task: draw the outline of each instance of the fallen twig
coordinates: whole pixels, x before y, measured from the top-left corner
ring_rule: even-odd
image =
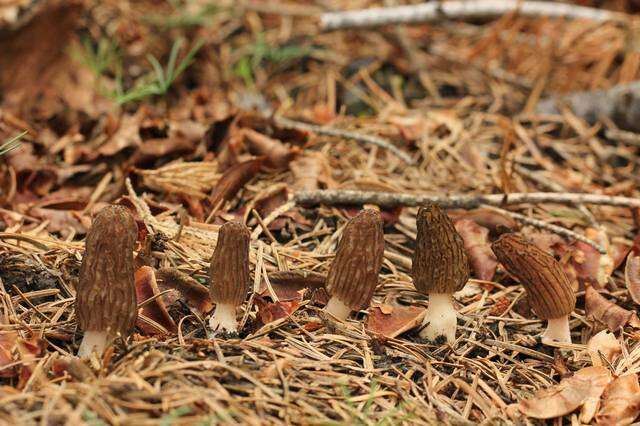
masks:
[[[454,18],[463,19],[471,19],[499,16],[512,12],[531,17],[541,16],[559,18],[586,19],[597,21],[623,21],[627,18],[624,14],[571,4],[539,1],[493,0],[463,1],[432,2],[415,5],[384,8],[376,8],[339,12],[326,13],[321,16],[321,29],[326,30],[332,30],[348,28],[367,27],[395,24],[424,23]]]
[[[275,116],[274,120],[276,124],[282,127],[305,131],[323,135],[336,137],[356,140],[362,142],[372,144],[378,146],[391,152],[408,164],[414,164],[415,162],[410,155],[404,152],[386,140],[377,136],[370,135],[343,130],[330,127],[316,125],[297,121],[282,117]]]
[[[494,207],[488,206],[486,207],[502,214],[510,216],[520,222],[526,224],[542,229],[548,230],[556,234],[572,239],[578,240],[590,245],[593,247],[599,252],[603,254],[607,254],[607,250],[603,246],[592,240],[582,235],[563,227],[556,225],[547,223],[547,222],[526,216],[518,213]]]
[[[295,203],[302,205],[313,205],[320,204],[337,205],[342,204],[351,205],[374,204],[385,208],[402,207],[400,206],[413,207],[419,206],[429,203],[434,203],[446,208],[461,208],[465,209],[476,208],[484,204],[494,206],[500,206],[531,203],[543,203],[574,204],[578,203],[615,206],[634,208],[640,208],[640,198],[635,198],[583,193],[522,193],[500,194],[470,195],[461,194],[441,195],[413,194],[405,194],[382,192],[373,192],[349,190],[320,190],[299,192],[294,195]]]

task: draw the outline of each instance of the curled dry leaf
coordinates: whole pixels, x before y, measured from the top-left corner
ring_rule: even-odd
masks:
[[[620,344],[613,334],[607,330],[603,330],[590,338],[587,344],[587,350],[594,366],[601,366],[603,363],[601,356],[610,363],[621,353],[621,349]]]
[[[293,185],[295,189],[303,191],[319,190],[320,184],[329,187],[333,185],[329,163],[325,155],[319,152],[312,152],[301,156],[292,161],[289,165],[293,175],[294,180]]]
[[[417,327],[421,324],[426,312],[425,308],[413,306],[404,306],[397,304],[391,305],[377,305],[371,306],[369,310],[366,324],[366,328],[369,332],[389,338],[394,338],[407,331]]]
[[[572,262],[578,278],[593,283],[597,283],[602,289],[613,272],[614,266],[614,261],[610,254],[601,254],[592,246],[581,241],[576,241],[573,245],[575,251],[572,257]],[[608,238],[604,230],[600,229],[588,228],[585,232],[585,236],[591,239],[599,244],[609,251],[610,247]]]
[[[324,287],[326,279],[326,275],[310,271],[299,270],[297,271],[283,271],[273,272],[268,274],[269,282],[273,290],[280,301],[284,301],[297,300],[302,301],[305,292],[310,291],[313,293],[312,300],[325,304],[329,298]],[[263,296],[267,296],[269,293],[266,283],[263,282],[259,292]]]
[[[214,305],[208,288],[187,274],[175,268],[162,268],[157,271],[158,284],[160,291],[164,291],[168,289],[173,289],[177,290],[179,297],[189,306],[198,310],[201,314],[205,314],[211,311]]]
[[[12,353],[17,341],[18,335],[16,332],[10,332],[6,332],[0,333],[0,377],[11,377],[15,375],[15,368],[7,368],[5,367],[13,362],[13,357]]]
[[[471,265],[477,278],[481,280],[490,281],[493,279],[496,269],[498,263],[496,257],[491,248],[491,245],[488,239],[489,231],[488,229],[479,225],[471,219],[461,219],[455,222],[455,226],[456,230],[463,240],[465,249],[467,251]]]
[[[56,376],[61,377],[66,373],[77,382],[87,382],[96,379],[96,377],[92,370],[81,360],[76,357],[65,357],[63,358],[59,358],[54,361],[52,367],[52,371]]]
[[[147,301],[139,310],[140,314],[162,326],[171,333],[177,332],[177,326],[169,314],[162,297],[159,297],[160,291],[158,287],[154,270],[148,266],[144,266],[136,271],[135,276],[136,299],[138,304],[140,304]],[[150,324],[139,316],[135,324],[146,334],[149,335],[162,334],[162,331]],[[146,300],[156,296],[151,302]]]
[[[608,385],[604,392],[601,409],[596,416],[596,423],[599,425],[616,426],[629,425],[637,418],[640,413],[640,389],[637,374],[627,374],[616,379]]]
[[[607,385],[611,380],[611,374],[607,368],[600,366],[596,367],[588,367],[578,371],[571,377],[564,379],[557,385],[538,391],[533,398],[522,400],[519,405],[520,411],[529,417],[540,419],[551,419],[568,414],[579,408],[589,400],[598,400]]]
[[[258,158],[237,164],[226,170],[210,194],[209,201],[211,208],[215,208],[220,202],[231,200],[243,186],[257,174],[264,162],[264,158]]]
[[[263,325],[288,317],[296,311],[300,306],[300,302],[296,300],[274,302],[270,302],[261,297],[256,297],[255,302],[258,308],[258,315]]]
[[[636,304],[640,304],[640,256],[637,256],[630,252],[626,260],[624,277],[626,286],[632,299]]]
[[[297,147],[292,148],[278,140],[271,138],[252,129],[247,128],[243,130],[244,139],[246,140],[250,152],[257,155],[266,157],[266,165],[280,169],[286,167],[299,150]]]
[[[519,227],[517,222],[512,218],[491,209],[483,208],[477,208],[479,209],[467,210],[451,210],[446,213],[456,222],[463,219],[471,220],[480,226],[488,229],[492,232],[496,232],[503,229],[517,230]]]
[[[588,318],[595,320],[606,325],[610,331],[615,332],[627,324],[635,328],[640,328],[640,321],[635,312],[629,311],[608,300],[604,297],[596,290],[591,286],[586,286],[585,291],[585,307]]]

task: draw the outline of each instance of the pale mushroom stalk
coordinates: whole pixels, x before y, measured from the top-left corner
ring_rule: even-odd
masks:
[[[364,209],[347,223],[343,231],[336,254],[329,271],[326,282],[326,290],[332,297],[323,310],[328,314],[341,321],[346,320],[352,311],[368,308],[378,282],[378,276],[382,263],[384,252],[383,220],[379,212],[371,209]]]
[[[541,337],[542,343],[546,344],[554,342],[565,343],[571,343],[571,337],[568,316],[563,316],[561,317],[548,319],[547,327]]]
[[[78,357],[82,358],[86,358],[90,357],[93,352],[100,354],[104,352],[108,342],[108,333],[105,331],[86,331],[81,342],[78,352]]]
[[[454,342],[457,328],[457,317],[456,310],[453,304],[453,299],[451,294],[447,293],[429,293],[429,303],[423,323],[424,328],[419,333],[420,337],[434,342],[440,336],[444,336],[448,342]]]
[[[453,293],[462,289],[468,280],[470,272],[462,238],[457,232],[450,218],[436,205],[428,205],[419,209],[416,220],[417,230],[416,244],[412,264],[412,276],[414,285],[417,290],[429,296],[429,303],[420,336],[435,343],[441,336],[445,338],[447,343],[454,343],[457,329],[457,316],[452,297]]]
[[[220,228],[217,243],[210,262],[210,292],[212,300],[216,303],[215,311],[209,320],[210,330],[210,337],[219,332],[230,333],[238,333],[236,310],[244,301],[250,279],[249,270],[249,256],[250,234],[249,230],[244,224],[236,222],[227,222]]]
[[[352,309],[339,299],[338,297],[334,296],[329,301],[325,307],[325,311],[337,319],[344,321],[348,318],[352,310]]]
[[[236,316],[236,307],[232,304],[224,303],[217,304],[213,314],[209,319],[209,323],[212,333],[221,330],[231,333],[237,333],[238,327]]]

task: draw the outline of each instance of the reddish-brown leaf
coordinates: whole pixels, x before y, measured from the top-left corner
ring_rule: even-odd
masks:
[[[157,271],[158,284],[160,291],[164,291],[168,289],[173,289],[177,290],[177,296],[182,299],[188,305],[198,310],[201,314],[205,314],[211,311],[214,305],[208,288],[200,283],[196,280],[185,273],[175,268],[162,268]],[[169,300],[164,301],[170,306]]]
[[[155,296],[154,300],[146,302],[139,310],[140,314],[149,319],[159,324],[171,333],[177,332],[177,326],[169,314],[167,309],[161,297],[156,296],[160,293],[157,283],[154,270],[148,266],[144,266],[136,271],[135,276],[136,299],[138,304],[140,304]],[[138,317],[135,324],[141,329],[143,333],[149,335],[162,334],[162,331],[147,322],[142,318]]]
[[[465,250],[467,251],[471,265],[477,278],[481,280],[489,281],[493,280],[498,262],[493,252],[488,238],[489,230],[468,219],[461,219],[455,222],[455,226],[456,230],[463,239]]]
[[[231,200],[243,186],[257,174],[264,161],[263,157],[251,160],[240,163],[229,168],[225,172],[217,183],[209,198],[209,203],[212,209],[218,206],[221,202]]]
[[[591,286],[587,285],[585,289],[585,305],[587,317],[604,324],[610,331],[615,332],[621,328],[628,324],[635,328],[640,328],[640,321],[635,312],[629,311],[608,300],[604,297],[596,290]]]
[[[370,307],[368,313],[366,328],[371,333],[389,338],[394,338],[407,331],[420,325],[426,313],[426,309],[421,307],[392,304],[394,305],[375,305]]]
[[[327,303],[329,298],[324,287],[326,279],[326,275],[310,271],[280,271],[267,274],[270,284],[273,290],[280,301],[286,301],[295,300],[302,301],[307,291],[311,291],[312,295],[311,300],[321,303]],[[259,292],[261,296],[266,296],[270,295],[266,283],[262,282]]]
[[[296,311],[300,305],[300,302],[296,300],[275,302],[269,302],[261,297],[256,297],[255,302],[258,308],[258,315],[262,323],[263,324],[267,324],[280,319],[288,317]]]
[[[6,332],[0,333],[0,377],[13,377],[16,373],[16,368],[4,368],[13,362],[13,358],[12,353],[17,341],[18,335],[16,332]]]
[[[249,150],[252,154],[265,157],[268,166],[280,169],[285,168],[299,151],[298,147],[291,147],[283,143],[279,140],[271,138],[252,129],[243,129],[244,138],[247,143]]]

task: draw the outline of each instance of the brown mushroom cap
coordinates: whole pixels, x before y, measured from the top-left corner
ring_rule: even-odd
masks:
[[[378,282],[378,276],[382,263],[384,251],[383,220],[380,214],[376,211],[367,209],[362,211],[348,222],[344,229],[337,251],[326,280],[326,289],[329,294],[337,298],[354,311],[368,306]]]
[[[248,228],[243,224],[236,222],[226,222],[219,231],[217,244],[212,256],[210,266],[210,293],[214,302],[221,304],[230,304],[234,306],[240,305],[245,299],[250,280],[249,269],[249,253],[250,233]]]
[[[470,276],[468,261],[462,237],[458,234],[450,218],[436,205],[429,205],[419,209],[417,217],[417,232],[416,245],[412,265],[412,276],[416,289],[423,293],[453,293],[463,288]]]
[[[548,319],[559,318],[572,312],[575,306],[576,298],[569,281],[560,264],[553,256],[539,248],[521,235],[516,233],[508,233],[503,235],[492,244],[492,248],[498,259],[509,273],[518,279],[525,288],[532,308],[541,319]]]
[[[112,335],[119,333],[126,337],[133,330],[137,316],[137,307],[134,280],[134,265],[133,252],[137,234],[137,226],[132,215],[125,207],[112,205],[101,209],[94,219],[85,241],[85,251],[80,269],[78,285],[76,291],[76,312],[79,327],[85,331],[108,331]]]

